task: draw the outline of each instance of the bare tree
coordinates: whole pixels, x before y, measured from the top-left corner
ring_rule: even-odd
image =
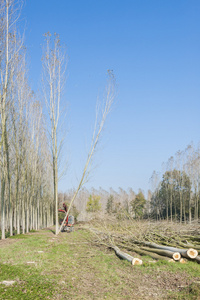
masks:
[[[191,143],[190,145],[188,145],[186,149],[187,161],[186,166],[187,172],[191,180],[192,182],[193,180],[193,170],[194,172],[192,160],[193,159],[193,155],[194,151],[193,146]],[[192,219],[192,191],[190,188],[189,199],[188,207],[189,213],[189,223],[191,223]]]
[[[52,165],[53,175],[54,195],[55,211],[56,233],[58,235],[58,158],[61,145],[58,139],[58,128],[60,116],[60,110],[62,90],[63,90],[65,80],[66,62],[66,56],[65,52],[61,46],[60,43],[59,35],[55,34],[53,36],[49,33],[45,33],[45,46],[43,58],[43,91],[48,112],[50,120],[51,134]]]
[[[96,114],[96,120],[93,135],[91,144],[87,159],[84,167],[80,181],[76,190],[69,205],[67,213],[58,232],[59,233],[60,232],[69,213],[75,199],[79,191],[82,187],[88,178],[90,171],[92,160],[101,136],[103,129],[104,128],[106,119],[111,109],[115,96],[115,78],[111,70],[108,70],[108,83],[106,87],[106,95],[102,102],[101,109],[100,111],[99,105]]]
[[[10,160],[10,148],[8,132],[8,123],[11,100],[12,96],[13,82],[13,78],[15,75],[15,58],[16,54],[20,51],[21,45],[16,44],[17,35],[15,27],[16,22],[19,16],[17,6],[14,0],[2,0],[0,3],[0,45],[1,49],[0,54],[0,104],[1,126],[1,139],[2,155],[2,159],[1,186],[1,209],[2,239],[6,238],[5,237],[5,208],[6,203],[5,192],[6,186],[8,187],[7,191],[8,199],[8,215],[11,216],[12,212],[11,185]],[[10,217],[10,231],[10,235],[12,235],[12,217]]]
[[[159,195],[158,197],[159,192],[160,182],[159,173],[154,170],[152,175],[150,179],[151,186],[152,188],[152,192],[155,197],[154,197],[155,199],[154,204],[155,208],[154,206],[154,211],[156,211],[156,217],[157,221],[160,215],[159,206],[160,206],[159,203]],[[167,204],[167,208],[166,206],[167,214],[167,221],[168,219],[168,202]]]

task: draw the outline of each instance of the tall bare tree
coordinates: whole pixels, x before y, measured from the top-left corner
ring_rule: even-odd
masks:
[[[1,47],[0,56],[0,103],[1,125],[1,141],[2,155],[2,159],[1,186],[1,213],[2,235],[2,239],[6,238],[5,237],[5,207],[6,203],[5,192],[6,186],[8,187],[7,191],[8,197],[8,213],[9,217],[12,213],[11,184],[10,159],[10,146],[8,132],[8,124],[11,101],[12,96],[13,82],[13,77],[15,76],[15,72],[16,68],[15,63],[16,63],[15,58],[21,47],[16,41],[17,33],[15,27],[16,22],[19,16],[17,6],[14,0],[2,0],[0,3],[0,49]],[[12,236],[12,217],[10,217],[10,233]]]
[[[48,112],[50,120],[51,134],[52,165],[54,186],[54,194],[55,212],[56,234],[58,234],[58,158],[60,150],[61,144],[58,138],[58,129],[61,112],[60,108],[61,102],[62,93],[65,81],[66,62],[67,63],[65,50],[61,47],[59,35],[55,34],[53,36],[49,33],[45,33],[45,44],[43,58],[43,91]]]
[[[73,196],[69,205],[67,213],[58,232],[59,233],[60,232],[73,204],[78,194],[78,193],[83,186],[84,184],[87,180],[89,175],[93,157],[100,139],[107,117],[111,110],[112,105],[115,98],[115,78],[113,72],[110,70],[108,70],[108,82],[106,86],[106,93],[105,97],[100,104],[98,102],[97,108],[98,108],[96,112],[96,120],[94,128],[93,135],[89,152],[88,153],[87,159],[83,170],[82,175],[77,188]]]

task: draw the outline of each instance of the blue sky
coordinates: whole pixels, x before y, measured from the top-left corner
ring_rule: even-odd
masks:
[[[25,24],[25,43],[28,49],[30,82],[34,90],[39,89],[41,74],[41,46],[43,42],[43,34],[48,31],[60,34],[61,42],[66,45],[69,60],[68,64],[66,89],[62,101],[67,104],[68,110],[65,126],[68,132],[65,142],[64,157],[69,163],[67,174],[60,182],[59,186],[62,191],[77,186],[83,168],[91,138],[95,115],[95,108],[97,96],[102,95],[106,81],[106,71],[111,68],[115,73],[117,84],[117,97],[111,113],[108,118],[99,149],[96,154],[90,180],[86,185],[87,189],[91,187],[108,189],[109,187],[126,189],[131,186],[136,193],[140,187],[146,192],[150,188],[149,180],[154,170],[159,171],[163,162],[179,150],[183,150],[192,140],[196,145],[200,140],[200,28],[200,0],[170,0],[166,1],[156,0],[58,0],[27,0],[22,11],[21,24]]]

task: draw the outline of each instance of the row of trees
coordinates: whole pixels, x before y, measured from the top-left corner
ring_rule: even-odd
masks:
[[[167,163],[163,166],[164,172],[161,179],[159,174],[154,171],[151,180],[152,187],[151,208],[152,216],[158,219],[177,220],[181,222],[187,222],[191,223],[192,219],[197,220],[200,216],[200,147],[195,148],[192,143],[183,151],[178,151],[174,157],[170,157]]]
[[[14,228],[19,234],[21,229],[23,233],[33,229],[37,229],[41,227],[48,226],[53,223],[53,213],[54,209],[53,204],[52,168],[51,159],[52,155],[49,146],[49,142],[42,105],[29,86],[27,73],[26,60],[26,50],[17,30],[17,21],[19,17],[20,3],[13,0],[1,0],[0,5],[0,76],[0,159],[0,165],[1,169],[0,176],[1,204],[1,238],[4,239],[6,235],[6,231],[9,231],[12,237]]]
[[[19,15],[21,1],[9,0],[1,0],[0,5],[0,76],[0,133],[1,137],[0,144],[0,162],[1,166],[0,181],[1,203],[1,238],[4,239],[8,230],[13,236],[13,229],[20,233],[20,229],[24,233],[30,230],[48,226],[56,223],[56,234],[60,232],[58,214],[58,188],[59,172],[58,168],[63,139],[60,135],[62,131],[59,125],[63,122],[64,118],[61,117],[61,99],[65,82],[66,60],[66,53],[57,34],[52,35],[48,32],[44,37],[45,41],[43,51],[42,63],[43,69],[41,98],[34,94],[29,85],[26,64],[26,50],[17,30],[17,22]],[[82,187],[88,178],[92,160],[101,136],[107,116],[110,110],[115,97],[115,78],[112,71],[108,70],[108,80],[105,95],[98,107],[91,144],[83,171],[77,188],[69,201],[69,211],[73,207],[73,203]],[[43,109],[43,103],[47,104]]]

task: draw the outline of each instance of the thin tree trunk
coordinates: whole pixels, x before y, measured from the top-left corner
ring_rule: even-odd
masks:
[[[5,182],[3,177],[1,180],[1,239],[5,239]]]
[[[191,210],[191,192],[190,190],[189,199],[189,223],[191,224],[192,219]]]
[[[182,200],[182,192],[180,192],[180,223],[182,223],[182,216],[183,218],[182,211],[183,208],[182,203],[183,205]]]

